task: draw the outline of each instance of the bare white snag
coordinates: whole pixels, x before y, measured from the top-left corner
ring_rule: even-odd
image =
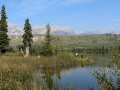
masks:
[[[26,46],[25,50],[26,52],[24,57],[28,57],[29,53],[29,46]]]

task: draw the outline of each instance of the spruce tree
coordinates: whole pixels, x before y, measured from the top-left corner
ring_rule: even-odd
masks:
[[[1,13],[0,28],[0,50],[3,54],[4,53],[6,52],[8,47],[9,47],[9,43],[10,39],[9,39],[7,34],[8,30],[8,27],[6,19],[7,19],[6,12],[5,11],[5,7],[3,4],[2,8]]]
[[[60,50],[60,46],[59,41],[60,43],[60,39],[61,38],[57,37],[54,45],[54,52],[57,54]]]
[[[22,37],[23,38],[23,42],[25,50],[25,57],[29,55],[29,53],[31,46],[33,42],[32,38],[33,38],[31,26],[29,22],[29,21],[28,17],[25,21],[24,30],[25,32]]]
[[[0,21],[0,30],[1,28],[1,19]]]
[[[50,34],[51,28],[49,24],[47,24],[46,27],[47,31],[45,36],[45,40],[41,49],[41,54],[47,56],[51,56],[53,53],[53,51],[51,43],[52,37]]]

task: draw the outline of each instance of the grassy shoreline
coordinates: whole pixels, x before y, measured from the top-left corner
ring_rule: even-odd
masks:
[[[33,80],[32,73],[36,70],[41,69],[45,69],[49,68],[53,69],[56,68],[65,67],[81,65],[85,63],[85,60],[89,63],[89,61],[87,61],[87,59],[79,59],[79,60],[74,56],[71,54],[57,54],[59,55],[55,55],[51,57],[47,57],[39,56],[41,57],[34,56],[30,56],[26,58],[21,56],[5,56],[1,55],[0,58],[0,90],[5,90],[3,89],[9,90],[7,89],[12,90],[17,90],[15,89],[22,90],[36,90],[37,88],[36,89],[36,84]],[[47,89],[47,86],[46,87]]]

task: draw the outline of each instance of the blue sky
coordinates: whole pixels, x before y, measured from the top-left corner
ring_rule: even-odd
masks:
[[[109,30],[112,31],[119,30],[120,32],[120,0],[0,0],[0,6],[5,5],[8,18],[7,20],[9,23],[18,24],[23,27],[25,22],[25,19],[28,18],[30,19],[31,26],[34,26],[38,24],[45,24],[49,23],[51,25],[64,26],[68,26],[70,29],[71,30],[77,33],[78,33],[84,30],[91,31]]]

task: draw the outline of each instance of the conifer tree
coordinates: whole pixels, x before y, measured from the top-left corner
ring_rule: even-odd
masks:
[[[5,11],[5,7],[3,4],[2,8],[1,13],[0,28],[0,51],[3,53],[5,53],[9,45],[9,43],[10,39],[9,39],[7,34],[8,30],[8,27],[6,19],[7,19],[6,12]]]
[[[0,21],[0,30],[1,28],[1,19]]]
[[[46,27],[47,31],[45,36],[45,40],[41,49],[41,54],[47,56],[51,56],[53,53],[53,51],[51,43],[52,37],[50,34],[51,28],[49,24],[47,24]]]
[[[60,39],[61,38],[57,37],[54,45],[55,45],[54,48],[55,53],[57,54],[59,52],[60,48],[60,43],[59,45]]]
[[[28,17],[25,21],[24,30],[25,32],[22,37],[23,38],[23,42],[25,50],[25,57],[29,55],[29,50],[30,52],[31,45],[33,42],[32,38],[33,38],[31,26],[29,22],[29,21]]]

